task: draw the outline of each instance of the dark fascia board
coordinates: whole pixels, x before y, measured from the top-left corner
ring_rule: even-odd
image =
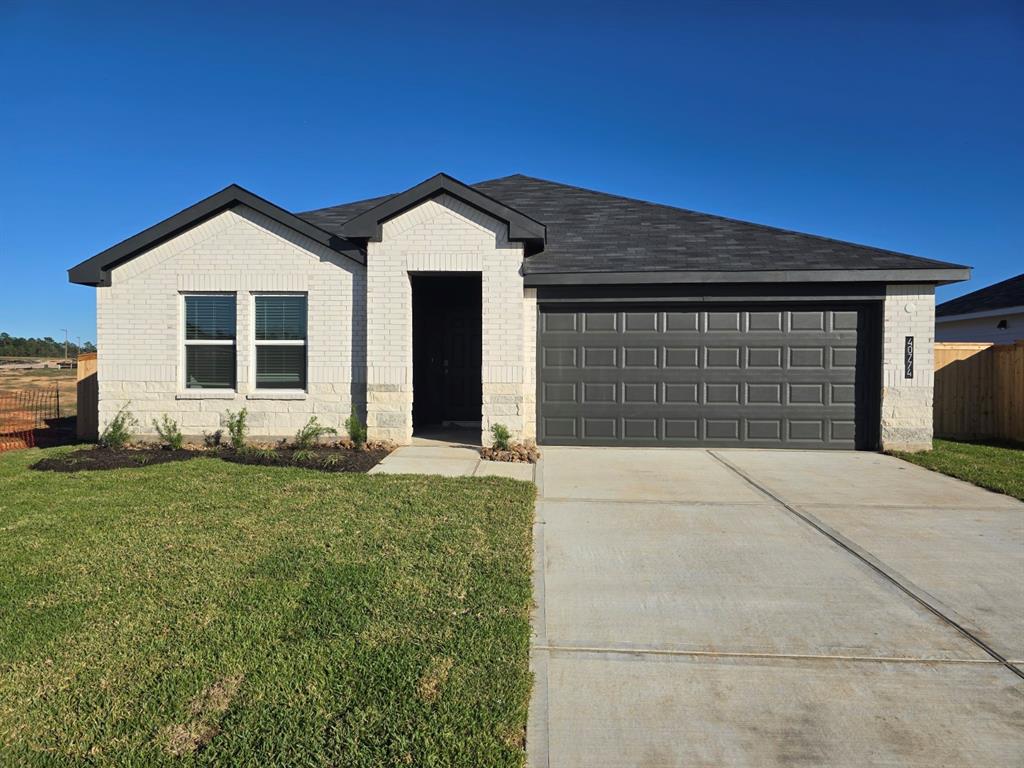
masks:
[[[440,173],[401,193],[396,195],[345,223],[340,230],[346,237],[381,242],[383,222],[407,210],[424,201],[446,193],[487,214],[508,224],[508,240],[525,242],[530,245],[529,252],[534,253],[541,251],[546,240],[546,229],[545,225],[443,173]]]
[[[361,264],[365,264],[365,256],[358,245],[323,230],[237,185],[232,185],[81,263],[68,270],[69,282],[94,286],[109,286],[111,270],[149,249],[181,233],[224,211],[240,205],[248,207],[309,238]]]
[[[1018,306],[1011,306],[993,309],[981,310],[950,315],[936,315],[936,324],[941,323],[973,319],[984,319],[1016,314],[1024,314],[1024,305]]]
[[[629,302],[657,304],[664,303],[726,303],[738,301],[796,301],[806,303],[829,301],[879,301],[885,299],[886,283],[752,283],[676,284],[656,283],[627,285],[623,284],[605,285],[542,286],[536,289],[538,303],[618,303]]]
[[[527,286],[632,284],[657,283],[807,283],[858,282],[946,284],[970,279],[970,267],[952,267],[948,268],[836,270],[723,271],[668,271],[620,272],[526,273],[523,282]]]

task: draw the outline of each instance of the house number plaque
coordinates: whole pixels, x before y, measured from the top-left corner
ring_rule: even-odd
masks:
[[[914,379],[914,336],[905,336],[904,363],[904,375],[906,379]]]

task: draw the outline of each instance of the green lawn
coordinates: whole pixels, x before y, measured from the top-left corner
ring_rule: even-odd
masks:
[[[0,764],[27,765],[508,766],[520,764],[531,680],[528,661],[533,485],[510,480],[325,474],[303,469],[251,467],[207,459],[117,471],[65,474],[28,471],[29,463],[66,448],[0,453]]]
[[[933,445],[933,450],[919,453],[893,453],[900,458],[938,472],[958,478],[982,487],[1024,500],[1024,445],[992,445],[957,442],[935,439]]]

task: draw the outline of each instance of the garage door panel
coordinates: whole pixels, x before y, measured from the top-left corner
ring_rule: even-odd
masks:
[[[844,311],[834,311],[830,312],[831,326],[832,331],[856,331],[859,327],[860,312],[849,310]]]
[[[741,326],[741,313],[737,311],[710,311],[703,314],[705,318],[704,329],[707,333],[738,332]]]
[[[696,346],[687,346],[685,347],[663,347],[663,355],[664,367],[669,368],[696,368],[700,367],[700,349]]]
[[[677,332],[698,331],[699,327],[699,313],[695,311],[678,312],[670,311],[665,313],[665,318],[664,327],[667,332]]]
[[[618,393],[619,389],[623,384],[617,381],[603,382],[585,382],[582,383],[582,397],[580,402],[590,405],[593,404],[613,404],[618,403]]]
[[[574,313],[548,313],[542,316],[541,327],[545,333],[552,333],[569,331],[576,332],[577,328],[578,314]]]
[[[695,381],[693,382],[664,382],[662,402],[667,405],[692,404],[697,404],[699,400],[700,382]]]
[[[619,436],[618,431],[618,418],[613,416],[611,417],[583,417],[582,420],[583,429],[582,430],[584,438],[600,440],[614,440]]]
[[[654,307],[623,305],[615,309],[542,307],[539,338],[539,435],[542,442],[570,444],[678,445],[853,448],[866,435],[864,382],[858,372],[865,336],[867,307],[836,306]]]
[[[772,311],[756,311],[748,313],[748,326],[747,330],[752,333],[767,332],[779,332],[783,331],[784,315],[782,311],[774,310]]]
[[[705,347],[704,360],[705,368],[715,369],[724,368],[730,368],[737,369],[741,367],[742,353],[742,346],[722,346],[716,345]]]
[[[622,359],[624,368],[645,368],[654,369],[659,367],[659,348],[655,346],[628,346],[623,348]]]
[[[618,313],[612,312],[584,312],[582,315],[582,327],[585,332],[589,334],[604,332],[610,332],[614,333],[619,330]]]
[[[661,313],[653,311],[646,311],[628,312],[623,312],[624,318],[623,325],[623,329],[626,334],[631,334],[639,332],[659,331],[659,316]]]
[[[618,368],[619,354],[619,348],[616,346],[595,346],[582,346],[582,353],[583,367],[589,370],[600,368],[609,368],[613,369]]]

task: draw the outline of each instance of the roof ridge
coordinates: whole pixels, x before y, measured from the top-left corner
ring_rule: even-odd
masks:
[[[395,192],[373,197],[350,201],[294,213],[299,216],[333,210],[337,208],[374,202],[381,204],[403,192]],[[533,177],[526,176],[522,174],[511,174],[468,184],[465,185],[472,188],[479,184],[519,177],[532,179]],[[434,176],[443,175],[456,181],[460,181],[446,172],[440,172]],[[489,197],[507,207],[515,209],[507,203],[487,195]],[[546,181],[542,179],[533,179],[539,181]]]
[[[302,216],[309,214],[320,213],[326,211],[331,211],[337,208],[366,203],[374,201],[379,201],[383,202],[400,193],[392,193],[374,197],[340,203],[315,209],[297,212],[293,215]]]
[[[945,262],[877,246],[863,244],[791,229],[685,208],[602,191],[584,187],[521,174],[515,174],[477,183],[482,184],[503,179],[517,177],[594,194],[599,196],[673,210],[696,216],[701,216],[771,231],[811,238],[844,246],[873,250],[928,263],[967,268],[965,265]]]

